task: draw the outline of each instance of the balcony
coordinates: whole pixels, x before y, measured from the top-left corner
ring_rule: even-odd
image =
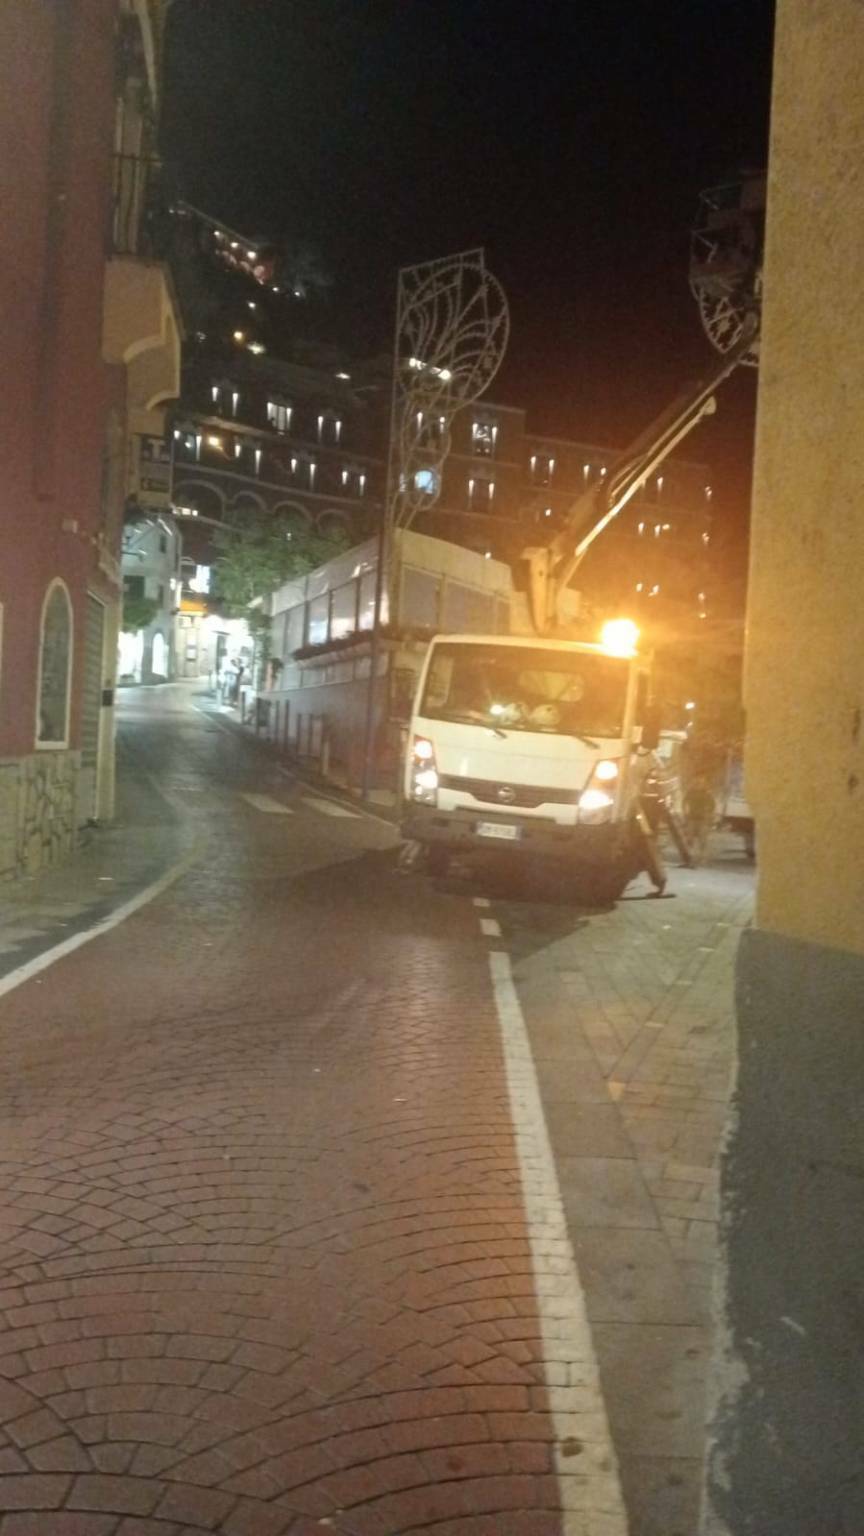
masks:
[[[129,410],[137,415],[137,430],[162,429],[157,406],[180,393],[180,332],[177,306],[167,264],[171,228],[165,170],[158,161],[129,155],[117,155],[114,160],[113,189],[109,251],[106,266],[103,314],[103,357],[107,363],[127,366]]]

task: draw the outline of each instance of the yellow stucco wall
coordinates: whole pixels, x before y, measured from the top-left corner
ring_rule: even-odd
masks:
[[[864,954],[864,3],[860,0],[779,0],[773,98],[745,689],[748,721],[747,783],[757,822],[759,870],[757,921],[761,928]]]

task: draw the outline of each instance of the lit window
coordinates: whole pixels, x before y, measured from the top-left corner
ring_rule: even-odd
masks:
[[[49,587],[43,607],[40,643],[37,732],[37,745],[41,747],[64,747],[68,740],[69,701],[72,664],[72,611],[68,590],[58,578]]]
[[[414,488],[424,494],[433,495],[437,493],[439,482],[437,472],[431,468],[424,468],[416,471],[414,478]],[[469,481],[469,486],[473,486],[473,481]]]
[[[270,400],[267,406],[267,420],[279,433],[286,433],[290,430],[293,411],[293,407],[283,402]]]
[[[472,423],[471,440],[473,453],[482,456],[493,456],[497,442],[498,428],[496,424],[481,420],[476,420]]]

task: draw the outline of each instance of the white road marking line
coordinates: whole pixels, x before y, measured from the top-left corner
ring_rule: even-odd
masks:
[[[488,937],[501,937],[501,930],[499,922],[492,918],[481,918],[480,923],[481,929],[484,935]]]
[[[472,898],[473,905],[478,908],[488,908],[491,906],[491,902],[489,898],[476,896]]]
[[[164,892],[187,872],[197,854],[197,850],[190,853],[157,880],[89,928],[77,933],[19,967],[0,979],[0,998],[10,992],[88,942],[111,930]]]
[[[303,803],[313,809],[325,815],[355,819],[359,819],[359,813],[335,801],[317,798],[309,796],[302,796]]]
[[[627,1520],[619,1475],[582,1288],[570,1240],[526,1025],[513,978],[510,957],[501,950],[489,954],[493,991],[501,1033],[511,1111],[533,1267],[551,1415],[556,1435],[556,1465],[562,1501],[561,1536],[627,1536]],[[568,1456],[564,1442],[576,1439],[584,1447],[579,1457]]]
[[[294,815],[293,810],[289,807],[268,795],[242,792],[240,797],[256,810],[271,814]]]

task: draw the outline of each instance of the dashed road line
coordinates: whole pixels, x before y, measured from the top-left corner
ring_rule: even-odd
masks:
[[[271,814],[293,815],[294,811],[283,803],[270,796],[258,793],[244,792],[239,796],[256,810]]]
[[[533,1266],[550,1410],[556,1437],[555,1454],[562,1509],[561,1536],[627,1536],[627,1521],[616,1456],[604,1402],[583,1291],[569,1235],[531,1048],[508,954],[500,949],[489,954],[492,985],[501,1034],[511,1112]]]
[[[318,812],[327,816],[355,819],[359,819],[359,812],[348,808],[336,801],[307,796],[301,796],[303,803]]]

